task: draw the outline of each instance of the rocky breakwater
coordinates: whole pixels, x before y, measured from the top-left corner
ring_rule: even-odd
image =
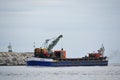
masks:
[[[32,57],[34,54],[31,52],[17,53],[19,52],[0,52],[0,66],[13,66],[22,65],[26,65],[26,60],[28,57]]]

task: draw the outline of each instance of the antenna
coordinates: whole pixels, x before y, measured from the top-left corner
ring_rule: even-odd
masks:
[[[12,52],[12,48],[11,43],[9,43],[8,48],[8,52]]]
[[[34,50],[36,46],[35,45],[35,41],[33,44]]]

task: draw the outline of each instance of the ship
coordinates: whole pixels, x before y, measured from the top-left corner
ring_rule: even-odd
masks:
[[[59,50],[54,50],[54,51],[52,50],[54,47],[63,36],[64,35],[59,35],[58,37],[52,40],[50,44],[49,45],[49,41],[52,39],[46,39],[44,43],[44,47],[36,48],[34,50],[34,56],[29,58],[27,58],[26,65],[29,66],[39,66],[54,67],[70,66],[107,66],[108,64],[108,60],[106,56],[104,56],[104,53],[105,49],[103,45],[101,47],[98,51],[97,49],[97,52],[88,53],[88,55],[80,58],[67,58],[66,56],[66,52],[63,48]]]

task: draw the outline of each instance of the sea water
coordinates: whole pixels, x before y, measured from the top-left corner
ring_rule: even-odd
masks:
[[[36,67],[20,66],[0,66],[0,80],[120,80],[120,65],[110,65],[108,66],[87,66],[71,67]]]

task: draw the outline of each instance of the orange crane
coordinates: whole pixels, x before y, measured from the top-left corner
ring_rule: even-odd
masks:
[[[54,47],[59,41],[63,36],[64,35],[60,35],[56,38],[48,45],[48,41],[50,41],[50,39],[46,39],[44,44],[44,48],[35,48],[35,52],[34,53],[35,57],[49,58],[66,58],[66,50],[65,52],[62,47],[62,50],[56,50],[53,52],[52,50]]]

